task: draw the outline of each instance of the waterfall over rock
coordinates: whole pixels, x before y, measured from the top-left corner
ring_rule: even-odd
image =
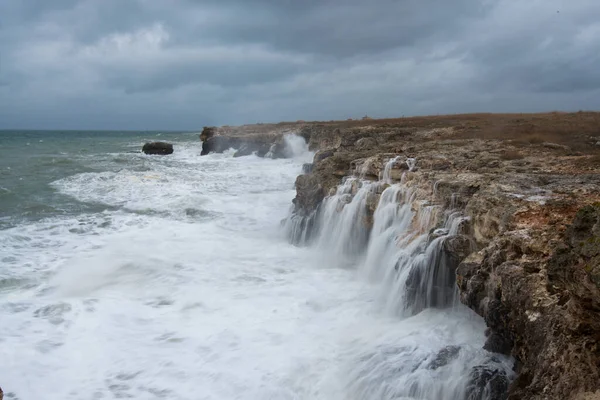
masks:
[[[449,315],[458,323],[463,319],[478,318],[459,303],[455,276],[459,262],[470,253],[472,244],[469,238],[461,233],[468,221],[461,211],[424,198],[412,187],[406,183],[406,173],[416,169],[417,159],[397,156],[384,163],[379,181],[364,180],[370,165],[366,162],[356,168],[357,177],[347,176],[333,194],[325,198],[320,206],[309,216],[293,215],[285,222],[289,240],[298,245],[311,245],[322,255],[327,265],[344,268],[354,268],[362,279],[380,288],[380,310],[388,314],[409,329],[416,325],[415,335],[423,336],[423,324],[431,324],[432,341],[398,339],[399,343],[383,339],[375,353],[357,361],[353,386],[357,399],[505,399],[507,386],[513,376],[510,358],[488,352],[469,343],[455,344],[454,340],[434,339],[436,330],[443,329]],[[398,169],[402,175],[392,176]],[[436,323],[441,314],[443,322]]]

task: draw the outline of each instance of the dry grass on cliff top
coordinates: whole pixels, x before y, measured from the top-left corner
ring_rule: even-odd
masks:
[[[381,119],[348,120],[342,121],[282,122],[278,124],[259,124],[237,127],[238,130],[256,132],[273,130],[276,126],[279,129],[292,129],[308,125],[318,125],[344,129],[358,128],[368,126],[383,127],[393,129],[423,129],[452,128],[454,139],[485,139],[508,140],[515,146],[524,146],[547,143],[551,143],[567,146],[572,150],[586,154],[600,154],[600,146],[595,145],[600,139],[600,112],[586,112],[580,111],[575,113],[556,112],[529,114],[499,114],[487,113],[425,116]]]
[[[461,141],[475,139],[507,141],[505,142],[516,150],[504,152],[503,159],[514,160],[529,155],[546,153],[555,156],[579,156],[569,161],[572,167],[587,170],[600,168],[600,129],[600,112],[586,112],[581,111],[572,113],[554,112],[530,114],[499,114],[487,113],[425,116],[379,119],[368,119],[337,121],[310,121],[283,122],[276,124],[257,124],[238,127],[221,127],[225,133],[252,134],[271,132],[291,131],[308,126],[317,126],[333,129],[339,128],[342,132],[366,127],[394,131],[445,130],[444,139],[457,139],[457,146]],[[421,137],[421,140],[439,140],[435,135],[431,137]]]
[[[409,128],[430,129],[452,127],[455,133],[453,136],[458,139],[489,139],[510,140],[513,145],[522,145],[552,143],[568,146],[573,150],[588,153],[600,153],[600,147],[594,144],[600,140],[600,112],[580,112],[573,113],[555,112],[531,114],[497,114],[485,113],[412,117],[388,119],[379,119],[321,122],[326,125],[336,125],[342,128],[356,128],[369,125],[384,126],[392,128]]]

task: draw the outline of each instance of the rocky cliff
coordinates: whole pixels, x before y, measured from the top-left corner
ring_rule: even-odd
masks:
[[[517,375],[508,392],[509,399],[571,399],[600,398],[600,114],[579,112],[526,115],[468,115],[382,120],[306,123],[247,127],[220,132],[225,141],[254,136],[273,145],[284,132],[293,131],[305,137],[315,154],[314,161],[296,181],[297,196],[294,200],[294,217],[302,227],[302,238],[291,238],[298,242],[310,241],[312,222],[324,198],[332,193],[344,177],[353,176],[375,181],[385,175],[391,184],[399,182],[415,190],[414,208],[424,204],[436,204],[445,209],[458,209],[469,217],[456,238],[445,245],[446,250],[456,261],[455,275],[461,301],[484,318],[488,327],[486,349],[514,356]],[[368,226],[381,194],[373,193],[367,204],[370,213],[363,223]]]
[[[283,123],[275,125],[270,124],[264,125],[248,125],[237,127],[205,127],[199,136],[203,144],[201,155],[206,155],[210,153],[222,153],[227,150],[231,149],[235,150],[234,157],[246,156],[254,154],[260,157],[277,158],[287,158],[291,156],[290,149],[287,147],[284,139],[286,135],[297,133],[298,131],[296,124],[288,124]]]

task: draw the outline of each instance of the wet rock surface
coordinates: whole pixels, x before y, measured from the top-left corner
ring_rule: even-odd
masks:
[[[222,153],[230,149],[235,149],[234,157],[240,157],[254,154],[260,157],[279,158],[288,158],[292,156],[285,143],[284,137],[288,134],[304,135],[298,127],[292,128],[285,124],[279,124],[277,125],[249,125],[237,127],[205,127],[200,135],[200,139],[202,142],[202,148],[201,155],[206,155],[212,153]]]
[[[215,127],[204,127],[200,135],[200,140],[204,142],[211,138],[216,134],[217,128]]]
[[[460,347],[456,346],[448,346],[440,350],[436,355],[434,359],[432,359],[428,365],[428,369],[435,370],[448,364],[453,360],[457,358],[460,351]]]
[[[484,399],[489,400],[503,400],[507,398],[507,393],[509,382],[505,372],[498,369],[492,369],[488,367],[478,366],[471,371],[471,382],[467,390],[467,400],[474,400]]]
[[[413,191],[415,209],[435,204],[445,211],[457,210],[467,217],[458,229],[458,236],[444,241],[441,250],[455,275],[461,301],[483,317],[488,327],[485,349],[514,356],[517,378],[512,382],[496,371],[483,368],[473,371],[469,398],[512,399],[578,399],[597,398],[600,387],[600,149],[595,144],[600,122],[600,113],[565,113],[498,115],[483,114],[323,123],[285,124],[236,128],[227,140],[239,140],[240,132],[296,132],[307,139],[310,149],[316,152],[312,165],[305,168],[296,181],[293,217],[299,227],[311,226],[324,198],[333,193],[344,177],[353,176],[368,180],[380,180],[386,173],[390,184],[401,182]],[[380,190],[370,195],[366,205],[371,212],[377,208]],[[454,354],[449,350],[440,356],[439,364]],[[446,234],[431,232],[431,241]]]

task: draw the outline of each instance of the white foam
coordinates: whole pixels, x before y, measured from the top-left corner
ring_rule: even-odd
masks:
[[[482,367],[503,372],[507,380],[513,376],[510,358],[484,351],[484,321],[458,302],[455,280],[455,264],[443,251],[444,241],[458,234],[462,223],[466,219],[460,211],[450,210],[443,212],[439,206],[431,205],[425,200],[416,200],[412,189],[402,183],[389,186],[382,193],[378,201],[374,194],[383,186],[389,184],[389,171],[396,160],[391,158],[384,166],[384,173],[380,182],[368,182],[355,178],[350,178],[340,185],[334,195],[325,199],[314,228],[315,246],[324,256],[325,263],[357,269],[360,276],[373,283],[379,295],[376,302],[380,308],[394,318],[401,319],[401,329],[384,331],[379,324],[356,327],[351,337],[364,345],[352,347],[351,357],[356,358],[345,373],[349,378],[347,390],[356,399],[429,399],[447,400],[467,398],[472,370]],[[435,367],[430,364],[440,357],[446,357],[443,352],[449,345],[453,354]],[[410,170],[415,167],[415,159],[407,159]],[[375,203],[377,204],[371,220],[369,214]],[[363,332],[369,332],[366,338],[362,337]]]
[[[314,252],[287,244],[279,231],[279,222],[287,213],[294,194],[293,183],[304,159],[301,153],[288,160],[261,159],[254,156],[233,159],[231,153],[198,157],[199,147],[176,148],[173,157],[153,157],[137,154],[115,155],[133,158],[119,171],[80,174],[54,183],[55,189],[81,201],[106,204],[113,207],[101,213],[50,219],[1,231],[2,277],[24,283],[5,287],[1,292],[0,371],[2,389],[20,399],[70,400],[127,398],[142,399],[325,399],[329,400],[406,398],[404,389],[425,371],[403,374],[397,369],[434,356],[447,343],[478,348],[484,340],[481,320],[466,312],[457,317],[444,312],[419,315],[401,322],[383,311],[378,301],[380,286],[367,284],[352,270],[323,267]],[[453,367],[464,371],[479,359],[475,350],[467,359],[454,362]],[[116,156],[112,154],[94,164],[96,169]],[[432,381],[432,394],[441,386]],[[382,217],[397,211],[381,211]],[[377,230],[385,233],[386,227],[377,225]],[[416,348],[411,353],[397,349]]]

